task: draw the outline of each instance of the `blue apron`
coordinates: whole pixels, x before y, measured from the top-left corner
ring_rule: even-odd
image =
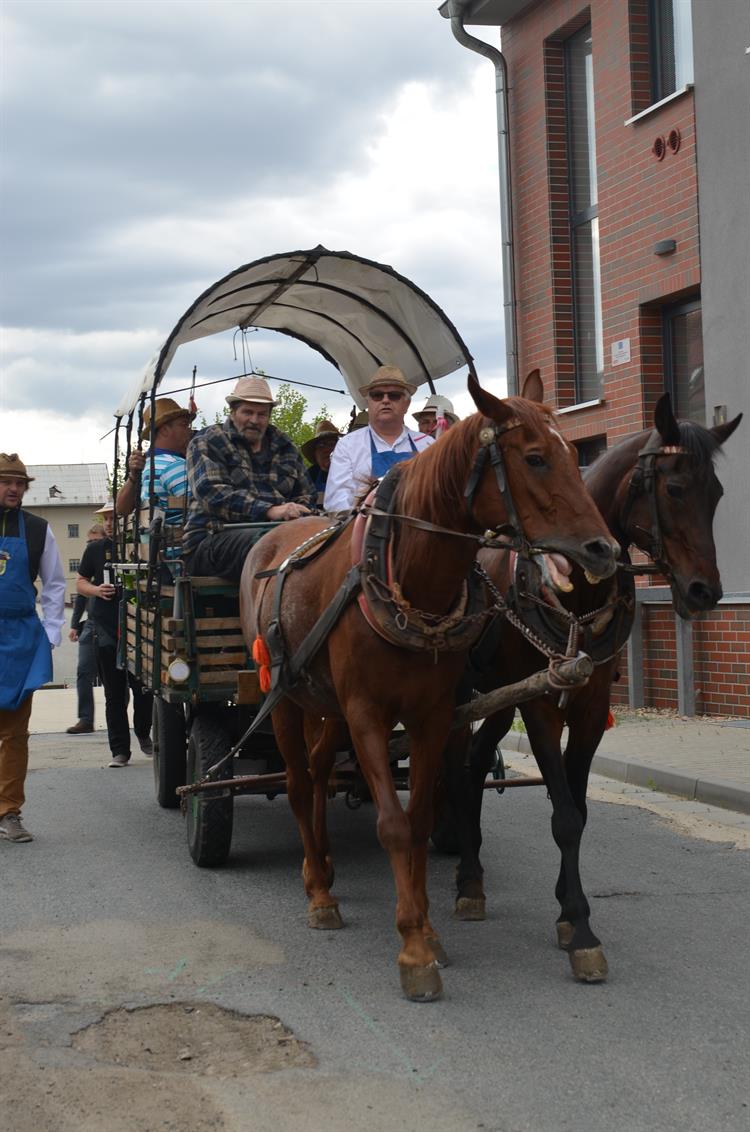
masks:
[[[411,452],[399,452],[389,451],[379,452],[375,446],[371,431],[370,433],[370,445],[372,468],[371,474],[373,478],[380,479],[384,477],[391,467],[400,462],[410,459],[418,453],[410,435],[406,433],[411,447]]]
[[[31,693],[53,678],[51,647],[36,609],[36,593],[30,578],[28,551],[23,513],[19,511],[18,519],[19,531],[18,537],[0,536],[0,710],[16,710]]]

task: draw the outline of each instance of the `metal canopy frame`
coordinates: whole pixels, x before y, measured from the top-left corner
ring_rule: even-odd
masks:
[[[265,257],[239,267],[208,288],[185,312],[114,414],[119,419],[132,414],[140,400],[154,396],[180,345],[234,328],[243,330],[253,327],[275,330],[304,342],[319,353],[341,373],[354,400],[360,408],[365,404],[358,390],[380,364],[398,365],[408,381],[434,389],[434,381],[466,366],[476,376],[472,355],[451,321],[429,295],[391,267],[344,251],[333,252],[320,245],[314,248]]]

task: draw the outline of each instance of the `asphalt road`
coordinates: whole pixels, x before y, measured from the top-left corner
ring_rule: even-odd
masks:
[[[329,807],[338,894],[346,926],[341,932],[312,932],[306,926],[297,831],[285,799],[240,798],[230,863],[219,871],[199,870],[189,859],[180,812],[159,810],[153,800],[150,765],[140,758],[124,771],[107,770],[103,738],[90,736],[85,761],[66,757],[58,737],[35,738],[42,767],[29,776],[26,821],[37,837],[31,845],[0,844],[0,1061],[13,1055],[13,1073],[0,1075],[0,1099],[9,1128],[117,1130],[172,1128],[245,1130],[327,1129],[529,1132],[698,1132],[748,1129],[747,978],[750,931],[748,853],[725,843],[681,835],[657,816],[634,806],[593,802],[584,846],[583,877],[611,969],[607,985],[582,987],[572,980],[565,955],[553,947],[555,857],[544,790],[533,788],[487,796],[484,853],[490,918],[481,924],[452,920],[452,858],[431,857],[432,915],[451,960],[442,1001],[421,1006],[402,999],[398,983],[393,888],[387,861],[375,838],[372,807],[350,812],[339,797]],[[101,1062],[72,1044],[72,1035],[117,1007],[167,1003],[215,1004],[249,1015],[272,1015],[305,1045],[317,1065],[235,1074],[179,1075],[171,1063],[144,1070]]]

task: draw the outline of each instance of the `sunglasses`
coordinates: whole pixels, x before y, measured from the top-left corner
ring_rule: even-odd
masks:
[[[375,390],[368,394],[369,398],[377,402],[381,401],[385,398],[393,402],[399,402],[405,395],[400,391],[391,391]]]

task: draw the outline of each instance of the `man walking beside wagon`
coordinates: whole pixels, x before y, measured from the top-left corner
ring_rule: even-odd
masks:
[[[31,842],[33,837],[20,820],[25,799],[24,788],[28,765],[28,729],[34,691],[52,679],[51,648],[59,646],[64,618],[65,579],[55,538],[46,520],[21,509],[23,496],[32,479],[17,454],[0,453],[0,839],[18,843]],[[34,582],[40,577],[42,619],[37,615]]]

